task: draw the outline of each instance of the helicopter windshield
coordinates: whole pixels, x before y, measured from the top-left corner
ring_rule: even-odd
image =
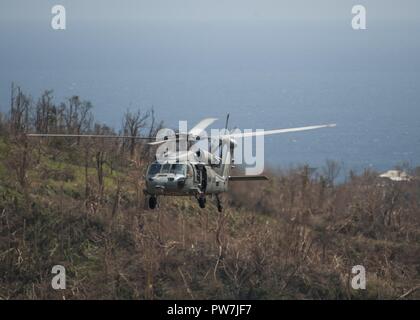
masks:
[[[169,173],[170,171],[171,164],[164,164],[162,167],[161,173]]]
[[[155,163],[150,166],[148,171],[148,175],[154,175],[160,172],[161,168],[161,164],[157,163]]]
[[[150,177],[159,173],[170,173],[177,174],[186,175],[187,167],[185,164],[164,164],[162,165],[158,163],[155,163],[151,165],[150,166],[147,173]]]
[[[186,165],[184,164],[173,164],[170,171],[171,173],[178,174],[186,175]]]

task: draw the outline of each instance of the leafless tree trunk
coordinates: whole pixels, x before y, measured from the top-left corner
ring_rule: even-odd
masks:
[[[72,96],[68,101],[68,107],[65,108],[65,117],[64,117],[66,125],[67,133],[77,134],[81,134],[85,131],[90,130],[92,123],[92,112],[91,114],[92,105],[89,101],[81,101],[78,96]],[[77,144],[80,145],[80,138],[77,138]]]
[[[105,162],[105,155],[104,151],[97,151],[95,157],[96,161],[97,177],[98,177],[99,191],[100,200],[102,201],[104,190],[104,175],[103,166]]]
[[[339,163],[333,160],[326,160],[326,164],[322,171],[328,185],[328,186],[332,187],[341,170],[341,167]]]
[[[140,133],[140,129],[145,126],[145,124],[150,115],[149,111],[144,113],[139,110],[133,113],[128,110],[124,116],[124,121],[123,125],[124,131],[124,135],[133,136],[129,140],[129,144],[130,156],[133,157],[134,155],[136,144],[136,137],[138,137]]]
[[[85,178],[85,199],[88,199],[90,191],[89,186],[88,172],[89,164],[89,145],[87,144],[85,145],[84,160]]]
[[[15,135],[27,131],[29,127],[29,115],[31,102],[29,97],[23,94],[20,87],[16,87],[12,83],[11,94],[10,119],[11,128],[11,132]]]
[[[56,126],[56,112],[55,107],[52,103],[52,91],[48,90],[43,93],[36,106],[35,119],[35,130],[40,133],[48,133],[51,126]]]

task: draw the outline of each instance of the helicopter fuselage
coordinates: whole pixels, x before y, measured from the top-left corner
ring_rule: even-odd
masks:
[[[160,163],[155,160],[148,168],[146,175],[146,186],[145,193],[151,196],[165,195],[174,196],[196,196],[204,193],[209,194],[218,194],[227,191],[228,181],[229,180],[218,174],[212,166],[199,163]]]

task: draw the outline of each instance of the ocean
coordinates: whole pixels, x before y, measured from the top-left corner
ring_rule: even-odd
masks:
[[[74,21],[68,18],[66,31],[52,31],[48,20],[25,22],[0,21],[0,110],[7,111],[9,107],[11,82],[18,84],[36,100],[45,89],[53,89],[56,103],[75,94],[92,102],[96,119],[116,128],[120,128],[123,112],[128,109],[147,109],[153,106],[157,117],[170,127],[176,127],[179,120],[187,120],[190,127],[204,117],[215,117],[221,120],[212,127],[219,128],[224,127],[225,115],[230,112],[230,126],[245,129],[271,129],[333,123],[338,124],[335,128],[265,137],[265,157],[267,165],[274,168],[302,164],[320,168],[328,158],[340,162],[345,170],[353,169],[359,172],[365,168],[384,171],[404,162],[413,166],[420,165],[420,45],[419,40],[420,22],[395,23],[383,21],[370,21],[367,30],[354,31],[347,20],[311,21],[141,21]]]

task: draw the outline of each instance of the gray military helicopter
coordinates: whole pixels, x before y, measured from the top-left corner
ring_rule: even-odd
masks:
[[[144,192],[149,209],[155,209],[158,204],[158,196],[194,196],[197,200],[200,208],[206,208],[206,196],[214,196],[216,200],[218,211],[221,212],[223,208],[220,199],[220,194],[227,192],[230,181],[249,182],[247,181],[269,180],[265,175],[255,175],[233,176],[229,174],[234,166],[234,152],[237,145],[237,139],[266,135],[304,131],[330,127],[334,128],[335,124],[318,125],[294,128],[249,132],[235,132],[231,133],[227,130],[229,118],[229,113],[226,119],[225,129],[220,135],[208,137],[204,135],[211,149],[200,147],[199,143],[202,141],[202,134],[206,128],[216,121],[216,118],[207,118],[202,120],[187,133],[175,133],[158,137],[143,137],[121,136],[57,134],[27,134],[31,137],[79,137],[102,138],[130,138],[151,140],[156,139],[148,145],[157,146],[164,151],[156,155],[156,160],[148,166],[144,177],[146,186]],[[181,143],[187,147],[179,150]]]
[[[229,133],[227,130],[229,115],[227,115],[225,132],[214,137],[208,137],[208,142],[211,147],[210,152],[204,148],[197,147],[197,142],[201,141],[200,134],[217,119],[213,118],[208,118],[201,121],[186,134],[177,134],[171,137],[165,136],[159,140],[148,144],[153,145],[158,145],[174,143],[176,147],[182,142],[186,143],[187,149],[181,152],[175,151],[163,153],[159,159],[149,165],[146,174],[146,188],[144,192],[148,197],[148,205],[150,209],[156,209],[158,196],[194,196],[198,201],[200,208],[205,208],[207,195],[215,196],[217,204],[218,212],[222,212],[222,206],[219,195],[226,192],[230,181],[248,181],[269,180],[265,175],[258,175],[233,176],[229,173],[234,166],[234,152],[237,145],[237,139],[258,136],[311,130],[336,126],[335,124],[319,125],[295,128],[250,132],[237,132]]]

